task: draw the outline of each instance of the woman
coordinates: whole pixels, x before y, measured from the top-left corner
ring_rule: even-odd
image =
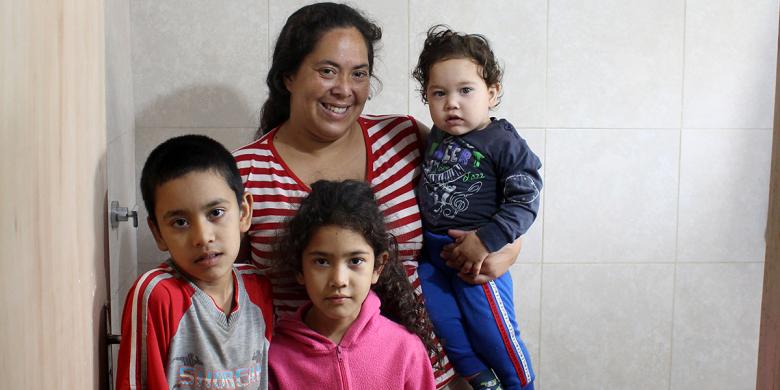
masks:
[[[247,191],[252,193],[255,206],[249,235],[252,259],[261,268],[269,269],[274,239],[285,219],[295,213],[301,200],[310,191],[309,184],[321,179],[334,180],[353,179],[367,181],[376,195],[388,229],[399,241],[399,258],[404,260],[411,283],[417,288],[416,259],[422,245],[421,223],[414,190],[421,160],[422,139],[429,130],[408,116],[360,116],[370,92],[370,80],[373,76],[374,46],[381,38],[381,29],[351,7],[342,4],[320,3],[303,7],[289,17],[278,38],[267,79],[269,97],[263,107],[258,140],[234,152]],[[291,313],[306,301],[306,293],[292,275],[276,275],[271,277],[274,288],[274,304],[278,315]],[[483,282],[503,274],[513,262],[520,248],[520,241],[506,247],[485,261],[484,272],[474,282]],[[448,363],[445,371],[437,371],[437,383],[442,386],[451,379],[453,372]],[[457,239],[463,232],[452,232]]]

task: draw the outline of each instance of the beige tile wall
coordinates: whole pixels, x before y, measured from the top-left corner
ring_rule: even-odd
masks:
[[[593,389],[753,389],[755,380],[757,336],[768,188],[772,112],[776,62],[778,0],[646,0],[586,2],[567,0],[493,1],[489,2],[410,0],[403,2],[368,0],[358,4],[385,28],[376,68],[384,89],[367,104],[366,113],[410,113],[427,123],[431,123],[410,76],[426,29],[434,23],[448,23],[457,29],[486,34],[505,67],[504,98],[495,115],[510,119],[543,159],[545,182],[541,217],[528,234],[520,261],[512,268],[522,330],[539,377],[538,388],[546,390]],[[137,167],[155,144],[170,136],[192,131],[209,133],[234,148],[250,139],[265,92],[264,79],[271,47],[288,14],[309,1],[241,0],[229,2],[136,0],[131,5]],[[162,259],[142,228],[139,246],[139,271]]]

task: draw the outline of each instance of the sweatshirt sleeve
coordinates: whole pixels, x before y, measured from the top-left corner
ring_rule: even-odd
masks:
[[[248,269],[255,272],[243,274],[244,279],[245,288],[249,297],[253,304],[259,308],[262,314],[265,325],[265,337],[270,342],[272,338],[272,332],[274,324],[274,313],[273,306],[272,287],[270,281],[267,277],[261,275],[256,266],[252,265],[241,265],[242,269]]]
[[[261,308],[263,315],[266,327],[266,339],[270,341],[272,339],[274,322],[273,297],[272,288],[271,284],[269,280],[263,277],[263,285],[264,299]]]
[[[540,203],[540,191],[542,187],[542,181],[539,171],[541,164],[540,160],[531,150],[527,144],[510,125],[503,133],[503,142],[491,143],[498,148],[493,152],[493,157],[496,162],[496,172],[503,195],[498,210],[489,223],[479,228],[476,234],[490,252],[495,252],[507,244],[514,242],[518,237],[527,232],[537,215]]]
[[[404,390],[435,390],[436,386],[431,361],[423,344],[417,336],[412,335],[413,339],[410,344],[412,347],[410,353],[408,354],[407,367],[405,371],[406,376],[404,386]]]
[[[116,386],[116,390],[141,389],[155,389],[168,388],[165,365],[170,339],[169,329],[175,324],[170,323],[171,304],[170,299],[161,299],[167,292],[155,288],[145,300],[145,290],[151,287],[140,278],[128,293],[122,316],[122,336],[119,349]]]

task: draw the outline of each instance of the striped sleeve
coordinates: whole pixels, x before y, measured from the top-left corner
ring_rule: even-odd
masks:
[[[379,205],[385,216],[385,221],[389,232],[395,236],[399,246],[399,256],[405,265],[411,283],[419,293],[419,282],[416,276],[417,258],[422,245],[422,229],[420,215],[414,192],[415,186],[420,173],[421,155],[420,151],[421,143],[416,122],[410,117],[388,116],[368,116],[367,135],[371,149],[371,170],[369,180]]]
[[[127,389],[153,389],[168,388],[166,371],[168,348],[181,318],[189,300],[180,293],[181,289],[165,285],[173,276],[171,268],[164,264],[149,271],[139,277],[128,293],[123,311],[122,322],[122,336],[118,356],[116,388],[120,390]]]

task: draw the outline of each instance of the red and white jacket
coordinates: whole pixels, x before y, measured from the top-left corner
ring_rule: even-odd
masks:
[[[260,275],[256,267],[248,264],[237,264],[233,266],[234,296],[232,312],[227,317],[210,297],[182,274],[168,261],[140,276],[128,293],[122,317],[122,336],[119,351],[116,386],[117,390],[134,389],[214,389],[267,389],[267,361],[272,325],[272,304],[270,283]]]

